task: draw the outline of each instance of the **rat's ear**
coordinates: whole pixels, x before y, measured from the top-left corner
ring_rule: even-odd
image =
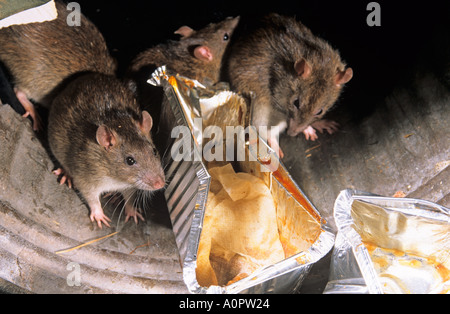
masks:
[[[183,39],[191,36],[195,31],[191,28],[188,26],[183,26],[174,32],[174,34],[182,35],[181,39]]]
[[[213,60],[213,55],[210,50],[207,46],[199,46],[194,49],[194,56],[198,59],[204,61],[209,62]]]
[[[338,87],[339,86],[348,82],[353,76],[353,72],[352,68],[348,68],[344,71],[339,71],[338,69],[338,72],[335,77],[335,83]]]
[[[98,127],[96,134],[96,139],[99,145],[103,147],[107,150],[109,150],[112,146],[116,145],[117,141],[115,136],[113,132],[106,127],[108,126],[102,125]]]
[[[142,132],[146,133],[146,134],[150,132],[151,128],[152,128],[153,122],[151,115],[146,111],[143,111],[142,114],[142,121],[139,122],[139,128],[140,128]]]
[[[310,77],[312,70],[311,66],[308,64],[304,58],[301,59],[296,61],[294,65],[294,68],[298,76],[303,77],[301,78],[306,79]]]

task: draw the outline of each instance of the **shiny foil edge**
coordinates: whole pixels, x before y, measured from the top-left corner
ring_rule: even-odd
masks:
[[[361,237],[352,226],[353,222],[353,218],[351,217],[352,203],[356,200],[364,201],[387,209],[391,211],[397,211],[410,216],[417,216],[444,222],[450,223],[450,209],[432,202],[418,199],[385,197],[367,192],[350,189],[347,189],[340,192],[334,204],[334,218],[338,230],[337,239],[343,239],[343,241],[337,241],[333,253],[332,264],[338,262],[339,254],[334,254],[340,250],[341,256],[347,253],[347,259],[350,258],[348,248],[350,248],[358,266],[362,277],[367,288],[367,292],[371,294],[383,294],[384,292],[375,269],[368,250],[363,243]],[[339,284],[337,278],[333,278],[328,283],[324,293],[334,293],[334,285]],[[355,282],[358,278],[353,277],[355,272],[339,273],[339,277],[347,279],[351,282]],[[359,291],[365,291],[362,287]],[[350,289],[354,285],[350,284]],[[346,251],[345,246],[348,246]]]

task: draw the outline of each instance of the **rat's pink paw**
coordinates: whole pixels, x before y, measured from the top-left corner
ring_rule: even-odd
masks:
[[[303,132],[305,136],[306,140],[316,141],[315,140],[319,138],[318,137],[316,133],[316,132],[312,126],[308,126]]]
[[[110,227],[109,222],[111,222],[111,220],[102,212],[104,211],[93,211],[90,216],[90,218],[92,222],[96,221],[100,229],[102,229],[102,223],[104,224],[108,227]]]
[[[25,114],[22,116],[25,117],[31,116],[31,117],[33,121],[33,130],[36,131],[42,131],[43,129],[43,124],[41,118],[38,113],[35,107],[28,98],[26,94],[23,92],[19,90],[15,89],[16,96],[19,101],[22,105],[25,110]]]
[[[320,132],[322,133],[326,130],[329,134],[333,134],[334,132],[338,131],[339,127],[339,125],[337,122],[330,120],[323,119],[325,120],[320,120],[313,123],[311,126],[316,129]]]
[[[140,210],[130,205],[126,205],[125,208],[126,217],[125,218],[125,222],[127,222],[132,216],[133,218],[135,223],[138,224],[138,218],[142,220],[143,221],[145,221],[144,217],[140,214]]]
[[[68,175],[65,172],[63,168],[58,168],[52,172],[59,178],[60,185],[62,185],[65,183],[67,183],[68,187],[71,188],[73,187],[72,180],[72,178]]]

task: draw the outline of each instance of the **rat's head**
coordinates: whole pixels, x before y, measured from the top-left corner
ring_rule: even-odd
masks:
[[[119,184],[123,184],[127,186],[150,191],[157,190],[163,188],[165,184],[165,176],[161,164],[160,156],[151,139],[150,132],[152,125],[152,118],[148,112],[143,111],[141,117],[132,118],[129,114],[124,114],[123,117],[118,116],[112,123],[104,124],[99,126],[96,133],[96,139],[103,152],[103,156],[108,164],[109,172],[109,176]]]
[[[215,61],[220,62],[233,33],[239,21],[239,16],[234,18],[229,17],[218,23],[212,23],[200,30],[196,31],[186,25],[181,27],[174,33],[181,35],[181,40],[190,41],[193,56],[197,59],[204,62],[210,62]]]
[[[308,60],[302,57],[294,62],[284,62],[281,69],[277,71],[273,71],[271,76],[272,96],[274,106],[288,115],[288,126],[287,133],[291,136],[296,136],[314,122],[322,118],[325,114],[333,105],[336,101],[342,89],[343,84],[347,83],[353,76],[353,72],[351,68],[345,68],[337,54],[334,56],[318,57],[316,56]],[[281,71],[290,72],[289,79],[286,79],[286,74]]]

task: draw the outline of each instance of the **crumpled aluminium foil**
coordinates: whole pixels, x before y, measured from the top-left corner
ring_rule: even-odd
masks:
[[[382,197],[368,193],[351,190],[344,190],[339,194],[334,206],[334,215],[338,231],[332,257],[330,276],[324,293],[370,293],[374,294],[401,293],[421,294],[428,293],[449,293],[450,286],[450,209],[427,201],[414,199]]]

